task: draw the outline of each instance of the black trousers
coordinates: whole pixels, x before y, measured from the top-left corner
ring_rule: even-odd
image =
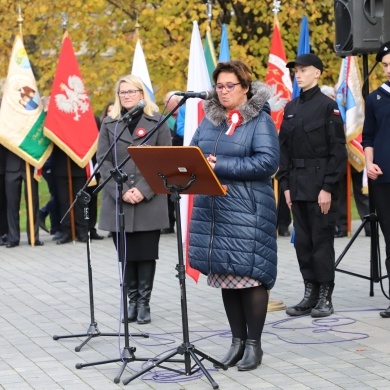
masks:
[[[294,201],[292,205],[295,234],[295,248],[301,273],[304,280],[321,283],[333,282],[335,277],[335,262],[334,239],[334,233],[337,207],[336,202],[332,200],[330,211],[326,214],[322,214],[319,206],[317,202],[299,201]]]
[[[0,235],[2,235],[7,234],[8,230],[7,210],[6,191],[5,178],[5,174],[0,174]]]
[[[371,181],[370,189],[372,192],[373,199],[376,212],[381,229],[384,237],[386,249],[386,257],[389,262],[390,260],[390,209],[389,205],[390,197],[390,183],[372,183]]]

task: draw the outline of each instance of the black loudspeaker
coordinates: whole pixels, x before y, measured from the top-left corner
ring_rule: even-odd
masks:
[[[380,46],[385,42],[390,41],[390,0],[334,0],[335,28],[335,51],[338,56],[343,56],[376,53]]]

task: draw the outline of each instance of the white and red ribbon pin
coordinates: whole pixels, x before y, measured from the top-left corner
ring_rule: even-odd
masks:
[[[241,114],[240,111],[235,109],[235,110],[230,111],[229,115],[228,116],[228,121],[230,125],[228,129],[225,134],[229,136],[233,135],[234,131],[235,131],[236,127],[241,125],[243,119]]]
[[[140,138],[145,136],[146,134],[146,130],[143,128],[138,128],[136,131],[136,135]]]

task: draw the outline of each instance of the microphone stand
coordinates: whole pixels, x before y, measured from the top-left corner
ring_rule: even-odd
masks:
[[[112,177],[118,185],[119,221],[119,240],[118,251],[119,257],[122,267],[122,291],[123,315],[125,346],[120,357],[118,358],[89,363],[77,363],[75,367],[78,369],[85,367],[122,361],[122,365],[117,375],[114,379],[114,383],[119,383],[122,375],[128,363],[135,361],[154,361],[158,358],[136,358],[134,354],[137,348],[129,346],[128,316],[127,299],[127,286],[125,276],[125,250],[124,246],[125,238],[125,228],[123,208],[123,201],[121,195],[123,188],[123,183],[127,181],[127,174],[121,170],[122,166],[131,158],[130,155],[115,168],[110,171],[110,175],[103,183],[96,187],[92,193],[94,195],[98,193],[107,183]],[[152,136],[187,99],[187,97],[183,97],[172,111],[169,112],[166,117],[153,128],[140,145],[144,145]],[[95,170],[94,173],[98,170],[109,154],[127,126],[133,116],[129,116],[126,124],[118,136],[110,146]],[[169,359],[170,362],[183,362],[179,359]],[[149,337],[149,335],[142,334],[139,336]]]
[[[91,339],[100,336],[118,336],[118,333],[103,333],[99,330],[97,322],[95,318],[94,303],[93,282],[91,261],[90,248],[90,237],[89,228],[87,228],[87,259],[88,279],[89,289],[90,311],[90,324],[88,329],[85,333],[69,335],[54,335],[52,339],[56,340],[68,338],[81,337],[87,337],[81,344],[75,347],[75,351],[79,352],[83,346],[87,344]],[[71,211],[77,201],[81,201],[84,206],[83,214],[88,226],[89,214],[89,204],[91,196],[86,190],[89,184],[95,176],[103,162],[104,162],[108,155],[116,144],[117,141],[126,129],[128,121],[131,120],[131,116],[129,116],[125,126],[104,155],[102,161],[97,166],[83,187],[77,194],[74,201],[61,220],[63,220],[67,214]],[[131,334],[132,337],[140,337],[149,338],[148,334],[143,333],[139,334]],[[120,333],[120,337],[126,334]]]

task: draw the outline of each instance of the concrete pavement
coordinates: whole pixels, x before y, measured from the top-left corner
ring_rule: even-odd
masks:
[[[156,389],[212,389],[209,380],[200,372],[187,376],[160,368],[154,369],[124,386],[122,382],[144,367],[145,360],[163,356],[179,347],[183,341],[180,288],[175,267],[178,263],[176,234],[162,236],[154,290],[151,301],[152,323],[147,325],[130,324],[129,347],[136,347],[135,360],[126,364],[124,372],[120,376],[121,362],[107,363],[119,358],[126,345],[123,337],[116,336],[120,326],[120,301],[119,270],[113,244],[110,238],[91,242],[91,254],[94,306],[94,316],[103,335],[92,338],[78,353],[74,350],[87,338],[72,336],[86,333],[91,323],[86,244],[79,243],[57,246],[48,234],[42,233],[43,247],[30,248],[24,235],[19,247],[8,249],[0,246],[0,390],[61,389],[82,390],[91,389],[104,390],[132,388],[137,390]],[[337,272],[334,299],[335,314],[328,318],[315,320],[308,316],[293,318],[287,317],[284,311],[269,312],[262,340],[264,356],[262,365],[255,371],[240,372],[235,368],[217,371],[207,359],[202,362],[220,389],[303,389],[390,389],[390,319],[382,319],[378,312],[389,305],[381,291],[379,283],[374,283],[374,297],[369,296],[369,280]],[[230,344],[230,334],[219,291],[207,286],[205,276],[197,284],[186,278],[190,342],[199,350],[217,359],[222,358]],[[303,288],[293,248],[288,238],[280,237],[278,241],[279,258],[278,279],[270,299],[281,300],[288,305],[296,303],[302,298]],[[355,241],[337,268],[368,276],[370,272],[370,239],[361,235]],[[349,242],[349,238],[337,238],[335,242],[337,258]],[[101,361],[106,363],[77,369],[76,363],[94,363]],[[183,372],[184,363],[166,364]],[[73,337],[53,340],[53,335]],[[383,282],[385,291],[389,291],[387,278]],[[118,375],[120,384],[113,383]],[[384,258],[383,242],[380,252]],[[148,338],[139,337],[146,333]]]

